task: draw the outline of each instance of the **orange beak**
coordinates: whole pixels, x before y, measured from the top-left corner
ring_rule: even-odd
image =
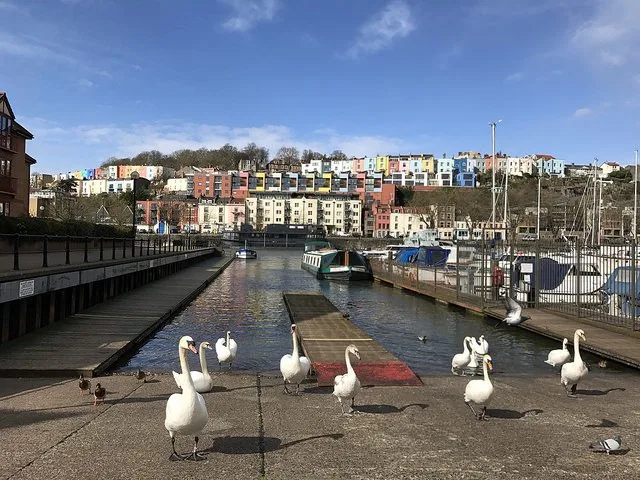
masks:
[[[494,370],[493,369],[492,361],[487,361],[487,364],[490,371]]]

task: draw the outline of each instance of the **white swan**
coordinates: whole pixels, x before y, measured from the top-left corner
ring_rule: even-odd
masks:
[[[337,375],[334,380],[334,389],[333,394],[338,398],[343,414],[353,414],[355,397],[361,388],[361,384],[351,364],[349,353],[353,354],[356,358],[360,359],[360,355],[356,346],[352,344],[345,349],[345,364],[346,362],[347,373],[342,375]],[[344,411],[343,399],[347,400],[351,398],[351,405],[348,412]]]
[[[470,337],[469,344],[471,351],[470,357],[471,357],[469,364],[467,366],[470,370],[475,371],[479,366],[477,361],[478,357],[482,357],[478,354],[476,349],[478,345],[478,343],[475,337]]]
[[[488,355],[483,355],[483,372],[484,378],[481,380],[471,380],[466,387],[464,396],[464,400],[478,420],[487,420],[486,415],[486,409],[494,390],[493,386],[489,378],[488,372],[488,368],[492,370],[492,358]],[[483,406],[482,411],[479,415],[470,404],[472,403]]]
[[[291,324],[291,333],[293,340],[293,353],[282,356],[280,363],[280,368],[284,381],[284,389],[287,394],[290,393],[287,387],[287,382],[292,384],[295,383],[297,388],[295,393],[299,394],[299,384],[307,375],[310,369],[311,364],[308,358],[304,356],[299,357],[298,348],[298,343],[296,329],[296,324]]]
[[[579,329],[574,332],[574,357],[572,362],[565,363],[562,367],[561,372],[561,383],[565,388],[569,397],[574,397],[579,381],[586,377],[588,373],[588,369],[580,355],[579,348],[579,339],[586,341],[586,338],[583,330]]]
[[[571,359],[570,353],[567,347],[568,339],[564,337],[562,345],[562,349],[556,349],[552,350],[548,353],[548,357],[545,363],[555,367],[560,366],[567,362]]]
[[[190,375],[195,388],[198,393],[210,392],[213,386],[213,381],[208,371],[205,348],[211,350],[212,348],[208,342],[201,342],[198,353],[200,358],[201,371],[190,371]],[[181,379],[182,375],[174,371],[172,373],[175,381],[178,387],[181,388]]]
[[[487,341],[484,336],[484,335],[479,336],[478,345],[476,351],[480,356],[485,355],[489,353],[489,345]]]
[[[454,375],[460,375],[460,371],[464,376],[464,369],[468,366],[471,361],[471,353],[468,347],[468,343],[472,339],[469,337],[465,337],[463,343],[463,353],[459,353],[453,356],[452,360],[452,364],[451,371]]]
[[[231,337],[231,332],[227,330],[226,335],[226,345],[225,342],[225,338],[219,338],[216,343],[215,347],[218,360],[220,368],[223,363],[229,363],[229,367],[231,370],[231,365],[235,358],[237,353],[237,345],[235,341]]]
[[[165,427],[170,434],[172,449],[171,460],[181,460],[185,459],[200,460],[205,458],[197,452],[198,442],[198,435],[207,423],[208,419],[208,412],[202,395],[196,392],[193,382],[189,373],[189,367],[186,355],[187,349],[197,353],[193,339],[188,336],[183,336],[179,342],[179,355],[183,380],[182,393],[175,393],[170,396],[166,406]],[[195,435],[195,442],[193,452],[188,456],[183,456],[177,453],[175,447],[175,435]]]

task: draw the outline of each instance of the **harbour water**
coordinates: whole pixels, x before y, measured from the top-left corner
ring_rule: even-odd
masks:
[[[233,370],[267,372],[278,371],[280,358],[291,351],[290,321],[282,296],[283,291],[317,291],[322,293],[357,325],[416,372],[423,375],[450,375],[451,356],[461,352],[464,337],[486,335],[496,372],[514,375],[536,375],[553,373],[555,369],[544,363],[549,350],[562,347],[559,343],[518,328],[506,327],[494,328],[495,322],[454,310],[417,295],[372,282],[341,283],[318,280],[300,267],[302,251],[291,249],[258,249],[258,260],[236,260],[199,296],[116,370],[124,373],[138,369],[159,373],[179,369],[176,343],[181,335],[191,335],[197,342],[209,341],[212,345],[229,330],[238,344],[238,353]],[[214,371],[218,368],[215,352],[208,352],[209,369]],[[583,352],[583,358],[597,369],[598,358]],[[426,335],[428,339],[424,344],[417,337]],[[194,368],[198,359],[191,357],[191,363]],[[627,370],[610,365],[614,369]]]

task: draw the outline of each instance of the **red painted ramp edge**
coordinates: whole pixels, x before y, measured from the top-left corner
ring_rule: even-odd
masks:
[[[362,385],[367,386],[423,386],[422,382],[408,366],[403,362],[359,362],[353,367]],[[346,373],[346,367],[344,363],[332,362],[313,362],[312,367],[316,373],[318,386],[333,386],[335,376]]]

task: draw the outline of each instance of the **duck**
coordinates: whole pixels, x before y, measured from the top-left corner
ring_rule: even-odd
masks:
[[[340,404],[341,408],[343,414],[348,415],[354,413],[354,407],[355,397],[361,389],[361,384],[351,364],[350,358],[350,354],[353,354],[357,359],[361,359],[358,348],[355,345],[351,344],[345,348],[345,360],[347,371],[347,373],[342,375],[337,375],[334,380],[334,388],[333,393],[337,398]],[[344,411],[343,399],[347,400],[351,398],[351,405],[348,412]]]
[[[88,394],[91,394],[91,381],[87,379],[84,378],[83,374],[80,374],[78,383],[80,390],[80,394],[84,394],[85,390]]]
[[[134,375],[138,381],[142,380],[143,383],[146,383],[146,373],[140,369],[137,369],[137,370]]]
[[[292,354],[287,354],[282,357],[280,363],[280,368],[284,381],[284,390],[286,394],[292,393],[288,390],[287,383],[296,384],[296,389],[295,394],[298,395],[299,391],[300,382],[306,377],[310,370],[311,365],[309,359],[304,356],[299,356],[298,343],[296,328],[296,324],[292,324],[290,332],[292,336],[293,344],[293,350]]]
[[[221,368],[222,364],[228,362],[230,370],[233,360],[235,359],[237,352],[237,345],[234,339],[231,338],[231,332],[227,330],[226,335],[226,344],[225,342],[225,338],[219,338],[215,345],[216,352],[220,368]]]
[[[92,405],[97,406],[99,402],[100,403],[104,403],[104,401],[106,394],[106,388],[102,387],[100,383],[97,383],[94,390],[93,395],[94,393],[94,404]]]
[[[571,359],[570,353],[567,347],[568,339],[564,337],[562,345],[562,349],[558,349],[552,350],[548,353],[548,358],[544,362],[554,367],[563,365]]]
[[[587,366],[581,357],[579,349],[579,340],[587,341],[583,329],[577,329],[574,334],[574,354],[573,361],[562,365],[561,374],[561,384],[565,387],[568,397],[575,397],[575,393],[579,382],[585,378],[589,371]]]
[[[186,352],[191,351],[197,354],[194,340],[189,336],[182,336],[179,341],[178,346],[182,377],[182,392],[172,394],[167,400],[164,425],[171,439],[172,453],[169,460],[183,460],[188,459],[196,461],[206,459],[198,451],[199,435],[206,425],[208,420],[207,408],[203,396],[196,391],[189,370],[189,366]],[[184,456],[177,453],[175,447],[175,440],[177,435],[194,435],[195,443],[192,455]]]
[[[193,383],[197,392],[200,393],[210,392],[213,386],[213,381],[208,371],[206,356],[206,349],[212,350],[210,343],[205,341],[200,343],[198,355],[199,354],[200,359],[201,371],[194,370],[189,372]],[[181,388],[182,379],[182,375],[174,371],[172,373],[175,381],[178,387]]]
[[[471,341],[471,337],[465,337],[463,343],[463,353],[459,353],[454,355],[452,359],[451,368],[451,372],[455,375],[460,375],[460,371],[464,376],[464,369],[468,366],[471,361],[472,356],[467,343]]]
[[[472,380],[467,384],[464,395],[464,400],[476,417],[477,420],[488,420],[486,417],[486,409],[493,393],[494,389],[489,377],[488,370],[492,370],[492,358],[488,355],[484,355],[482,359],[483,369],[483,380]],[[482,405],[482,411],[478,414],[471,404]]]

